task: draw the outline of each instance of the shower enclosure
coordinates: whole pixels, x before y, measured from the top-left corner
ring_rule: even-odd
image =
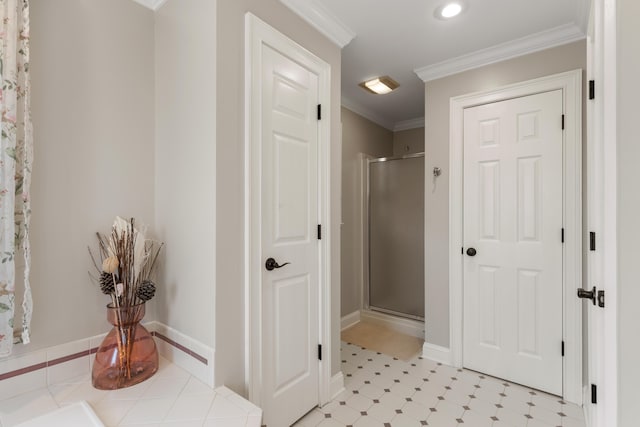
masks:
[[[424,153],[400,157],[368,160],[368,211],[369,281],[368,292],[365,296],[369,309],[413,319],[424,320]]]

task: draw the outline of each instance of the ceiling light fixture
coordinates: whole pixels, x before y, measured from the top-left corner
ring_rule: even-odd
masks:
[[[389,93],[399,87],[399,84],[388,76],[382,76],[361,83],[358,85],[375,94],[385,94]]]
[[[460,1],[453,1],[444,4],[435,9],[434,16],[439,19],[447,20],[459,15],[465,10],[465,6],[464,2]]]

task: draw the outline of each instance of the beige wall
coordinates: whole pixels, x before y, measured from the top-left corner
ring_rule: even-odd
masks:
[[[218,35],[217,97],[219,107],[217,111],[217,175],[223,178],[216,194],[217,235],[216,270],[216,294],[215,315],[217,327],[215,340],[216,358],[216,384],[226,384],[238,392],[244,392],[245,343],[244,330],[244,235],[243,228],[244,194],[244,27],[245,14],[248,10],[331,65],[331,94],[332,104],[327,108],[331,121],[331,213],[332,224],[330,235],[333,244],[331,284],[332,294],[332,340],[331,370],[333,375],[340,370],[339,348],[340,294],[340,204],[341,152],[340,117],[340,74],[341,54],[340,49],[307,24],[277,0],[219,0],[217,17]]]
[[[444,173],[434,182],[426,172],[425,246],[425,274],[426,288],[425,321],[427,342],[449,348],[449,260],[449,211],[449,102],[452,97],[566,71],[586,68],[586,49],[584,40],[570,44],[520,57],[429,82],[425,86],[425,171],[430,171],[435,167],[440,167]]]
[[[157,295],[158,320],[210,347],[214,347],[215,315],[215,287],[216,211],[215,207],[216,185],[216,2],[208,0],[170,0],[157,11],[155,17],[155,107],[156,151],[155,198],[156,228],[159,238],[167,242],[162,265],[161,291]],[[242,335],[240,324],[238,334]]]
[[[363,276],[362,224],[363,213],[360,196],[362,181],[360,177],[359,153],[363,153],[373,157],[385,157],[393,155],[393,133],[382,127],[343,107],[341,111],[342,123],[342,209],[341,250],[342,261],[341,278],[342,285],[341,294],[341,317],[350,314],[362,308],[363,300],[362,296]]]
[[[617,208],[618,246],[618,373],[618,426],[623,427],[638,426],[637,408],[639,392],[640,372],[638,365],[640,358],[640,313],[637,308],[640,297],[640,289],[638,275],[638,261],[640,257],[640,228],[638,220],[640,216],[640,192],[637,187],[640,180],[640,145],[638,141],[638,117],[640,117],[640,106],[638,102],[640,87],[638,80],[640,73],[640,59],[638,55],[640,4],[637,0],[618,0],[617,23],[617,130],[618,204]]]
[[[393,135],[393,156],[399,157],[404,155],[424,152],[425,142],[425,131],[424,127],[419,127],[421,128],[410,129],[402,131],[396,131]]]
[[[31,345],[16,347],[16,355],[106,332],[108,328],[104,307],[109,301],[89,279],[87,272],[94,271],[87,252],[87,245],[96,248],[95,231],[108,232],[115,216],[134,217],[154,229],[154,154],[153,13],[129,0],[31,0],[31,37],[32,105],[35,153],[32,189],[32,280],[34,304]],[[147,312],[147,321],[155,318],[152,303]]]

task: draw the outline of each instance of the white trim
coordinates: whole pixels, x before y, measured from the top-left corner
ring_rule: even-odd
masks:
[[[584,403],[582,407],[583,411],[583,415],[585,420],[585,426],[590,427],[595,426],[594,422],[594,418],[592,414],[594,405],[590,404],[587,404],[587,402],[590,402],[590,387],[587,383],[583,387],[583,401]]]
[[[156,11],[165,4],[168,0],[132,0],[135,2],[155,12]]]
[[[259,144],[261,103],[258,87],[260,76],[259,50],[264,43],[318,73],[320,103],[328,108],[331,104],[331,69],[330,65],[252,14],[246,12],[245,19],[245,211],[245,254],[247,261],[245,265],[245,321],[247,326],[246,359],[247,386],[250,401],[261,407],[262,369],[262,336],[261,319],[262,296],[261,217],[260,213],[261,205],[260,179],[261,173],[261,149]],[[319,339],[325,355],[319,366],[319,406],[330,400],[332,347],[331,334],[331,254],[332,244],[331,233],[327,232],[320,241],[319,290]],[[318,144],[320,148],[319,157],[319,212],[320,220],[326,230],[331,230],[330,177],[330,145],[331,115],[327,114],[319,123]],[[257,81],[252,80],[255,74]]]
[[[625,373],[618,373],[618,331],[617,327],[618,315],[617,309],[618,291],[617,235],[619,231],[617,225],[617,194],[618,190],[617,179],[618,175],[617,164],[617,90],[625,90],[617,85],[617,0],[601,0],[596,2],[596,26],[603,26],[595,32],[600,34],[597,41],[600,45],[596,59],[596,69],[600,70],[598,83],[602,82],[602,89],[596,89],[601,96],[601,109],[597,111],[595,121],[600,127],[600,140],[602,156],[596,160],[602,182],[602,240],[602,259],[602,286],[606,292],[606,308],[603,312],[603,332],[604,342],[600,342],[603,360],[599,361],[602,368],[600,378],[604,384],[599,384],[598,415],[598,426],[618,426],[618,378]]]
[[[433,361],[445,364],[445,365],[454,366],[451,349],[447,348],[425,342],[423,345],[423,350],[422,357]]]
[[[341,48],[344,48],[357,34],[343,23],[320,2],[313,0],[279,0],[286,6],[320,32]]]
[[[450,256],[450,342],[453,365],[462,367],[463,335],[463,259],[459,248],[463,246],[463,114],[465,108],[558,89],[563,91],[563,109],[567,123],[564,134],[564,183],[563,222],[565,230],[565,243],[563,247],[563,299],[563,336],[566,352],[563,361],[563,396],[566,401],[582,404],[582,307],[579,299],[575,298],[575,289],[581,285],[582,269],[582,183],[581,179],[582,151],[582,69],[567,72],[502,87],[487,91],[451,98],[450,114],[450,196],[449,219],[450,229],[449,240]]]
[[[468,54],[416,69],[414,71],[422,80],[426,82],[509,59],[584,39],[586,34],[575,24],[566,24],[561,26],[473,52]]]
[[[401,333],[423,339],[425,335],[425,331],[424,322],[408,319],[387,314],[365,309],[362,309],[360,315],[361,320],[370,323],[380,325]]]
[[[344,377],[342,372],[339,372],[331,378],[330,383],[330,388],[329,392],[330,400],[332,400],[338,395],[345,390],[344,383]]]
[[[341,318],[341,331],[343,331],[348,328],[352,326],[353,326],[361,321],[361,315],[360,310],[358,310],[346,315]]]
[[[423,128],[425,125],[425,121],[424,117],[418,117],[418,118],[400,121],[395,123],[393,130],[395,132],[413,129],[419,128]]]
[[[185,370],[198,379],[212,388],[214,387],[215,350],[193,338],[182,333],[175,329],[157,321],[152,321],[145,325],[149,331],[159,333],[186,348],[203,357],[208,361],[206,365],[191,355],[157,337],[155,341],[160,355]]]
[[[577,2],[576,9],[576,13],[577,21],[576,23],[581,30],[586,36],[588,34],[588,30],[590,18],[591,10],[591,0],[581,0]]]
[[[350,99],[343,96],[341,99],[341,106],[361,116],[386,129],[392,131],[394,130],[394,124],[390,121],[381,116],[362,105]]]

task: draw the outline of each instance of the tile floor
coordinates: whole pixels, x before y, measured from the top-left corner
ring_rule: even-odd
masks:
[[[296,427],[388,427],[425,426],[447,427],[451,426],[470,427],[584,427],[582,409],[575,405],[563,402],[560,398],[470,371],[456,369],[417,357],[407,362],[343,342],[342,347],[342,370],[345,377],[345,391],[324,407],[315,409],[297,423]],[[246,424],[230,420],[247,410],[218,397],[214,391],[177,366],[161,358],[160,371],[150,380],[130,388],[114,391],[100,391],[93,388],[88,378],[79,378],[0,401],[0,427],[9,427],[76,401],[87,400],[106,426],[125,426],[136,425],[174,427],[217,426],[240,427]]]
[[[94,390],[88,377],[82,377],[58,383],[45,388],[0,401],[0,427],[10,427],[58,408],[82,400],[86,400],[107,427],[137,425],[171,427],[245,427],[251,414],[257,408],[232,393],[227,389],[214,391],[179,367],[161,358],[159,371],[150,379],[138,385],[124,389],[112,391]]]
[[[342,359],[342,371],[345,376],[345,390],[334,400],[322,408],[315,409],[294,425],[298,427],[338,427],[342,426],[369,427],[407,427],[411,426],[462,427],[584,427],[582,408],[565,402],[560,398],[468,370],[459,370],[418,357],[406,362],[344,342],[341,349]]]

